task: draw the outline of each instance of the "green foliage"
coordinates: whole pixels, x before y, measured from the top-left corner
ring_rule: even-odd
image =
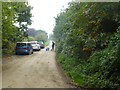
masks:
[[[54,41],[54,36],[51,32],[51,34],[49,34],[49,40]]]
[[[37,41],[41,41],[46,42],[48,40],[48,36],[46,32],[42,30],[39,30],[36,32],[37,34],[35,37]]]
[[[35,41],[35,38],[31,36],[28,36],[29,41]]]
[[[44,46],[48,46],[49,45],[49,41],[48,41],[44,43]]]
[[[65,70],[70,71],[75,64],[75,59],[73,58],[69,58],[65,55],[64,54],[60,54],[58,57],[59,62],[62,64]]]
[[[75,65],[77,64],[75,60],[75,58],[74,58],[69,57],[68,59],[67,55],[66,55],[62,53],[60,54],[58,54],[57,57],[58,62],[62,65],[63,69],[67,72],[67,76],[68,75],[76,82],[82,85],[83,83],[83,77],[81,77],[82,73],[79,73],[80,69],[81,69],[81,65]],[[80,76],[80,74],[81,74],[81,75]]]
[[[2,44],[3,54],[9,54],[7,53],[12,52],[14,51],[15,43],[21,41],[23,41],[27,36],[27,32],[26,34],[27,28],[27,26],[31,24],[31,19],[30,19],[32,15],[31,16],[30,10],[32,9],[27,3],[21,2],[3,2],[2,5]]]
[[[92,87],[109,88],[120,88],[119,85],[120,87],[119,83],[120,81],[119,77],[120,79],[120,69],[119,71],[120,64],[119,55],[118,55],[120,52],[119,53],[120,48],[118,47],[120,47],[119,42],[120,44],[120,40],[115,39],[116,37],[117,39],[119,35],[120,37],[120,34],[118,33],[116,34],[115,32],[114,36],[111,36],[112,41],[111,39],[108,48],[105,49],[101,51],[97,51],[92,54],[88,61],[84,66],[85,68],[84,72],[86,75],[86,77],[84,78],[86,82],[85,85]],[[114,44],[112,47],[111,48],[111,44]],[[115,40],[117,42],[115,43],[114,42]],[[119,30],[118,32],[120,32]],[[114,37],[114,41],[113,40]]]
[[[54,35],[56,43],[56,49],[58,56],[58,60],[66,71],[78,84],[89,87],[96,88],[94,87],[101,88],[120,88],[120,72],[119,68],[120,66],[120,58],[119,60],[120,52],[120,11],[119,13],[120,6],[120,2],[111,3],[109,2],[100,2],[102,3],[88,2],[78,3],[72,2],[67,9],[59,14],[56,18],[56,24],[54,30]]]
[[[35,37],[36,33],[36,30],[33,28],[29,28],[27,32],[29,36],[34,37]]]
[[[47,42],[48,41],[48,37],[47,33],[43,30],[41,30],[29,29],[27,33],[28,33],[29,37],[28,36],[30,42],[31,41],[37,41],[35,40],[40,41]]]

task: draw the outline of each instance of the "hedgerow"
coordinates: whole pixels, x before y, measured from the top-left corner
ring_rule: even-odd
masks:
[[[56,18],[56,24],[54,30],[54,36],[56,41],[56,45],[57,59],[58,61],[62,66],[70,77],[77,83],[86,87],[95,88],[119,88],[120,90],[120,68],[119,70],[120,64],[120,58],[119,60],[120,54],[120,11],[119,13],[120,6],[120,2],[112,3],[105,2],[99,3],[95,2],[79,3],[71,2],[73,3],[70,3],[68,8],[59,14]]]

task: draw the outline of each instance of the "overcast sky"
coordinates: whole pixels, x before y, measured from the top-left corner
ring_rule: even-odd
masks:
[[[59,12],[60,14],[60,10],[63,9],[63,5],[65,9],[68,5],[68,1],[69,2],[73,0],[29,0],[30,5],[33,6],[33,10],[31,11],[33,15],[32,19],[33,21],[31,26],[28,27],[31,28],[35,28],[37,30],[42,29],[40,30],[45,30],[48,34],[52,33],[53,27],[54,29],[55,21],[54,17],[56,17]]]

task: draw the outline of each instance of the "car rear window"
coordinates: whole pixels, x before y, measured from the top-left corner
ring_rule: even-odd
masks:
[[[31,43],[31,45],[35,45],[37,43]]]
[[[28,46],[31,46],[30,42],[29,44],[28,42]]]
[[[17,43],[16,47],[17,46],[26,46],[26,43]]]

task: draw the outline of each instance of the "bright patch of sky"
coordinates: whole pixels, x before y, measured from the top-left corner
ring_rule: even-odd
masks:
[[[31,28],[35,28],[37,30],[45,30],[48,34],[52,33],[55,23],[55,21],[54,17],[58,16],[56,15],[60,13],[61,9],[64,9],[68,7],[68,3],[72,1],[73,0],[29,0],[29,3],[32,7],[33,5],[33,10],[31,12],[33,16],[31,19],[33,20],[31,21],[33,21],[31,26],[28,27]]]

